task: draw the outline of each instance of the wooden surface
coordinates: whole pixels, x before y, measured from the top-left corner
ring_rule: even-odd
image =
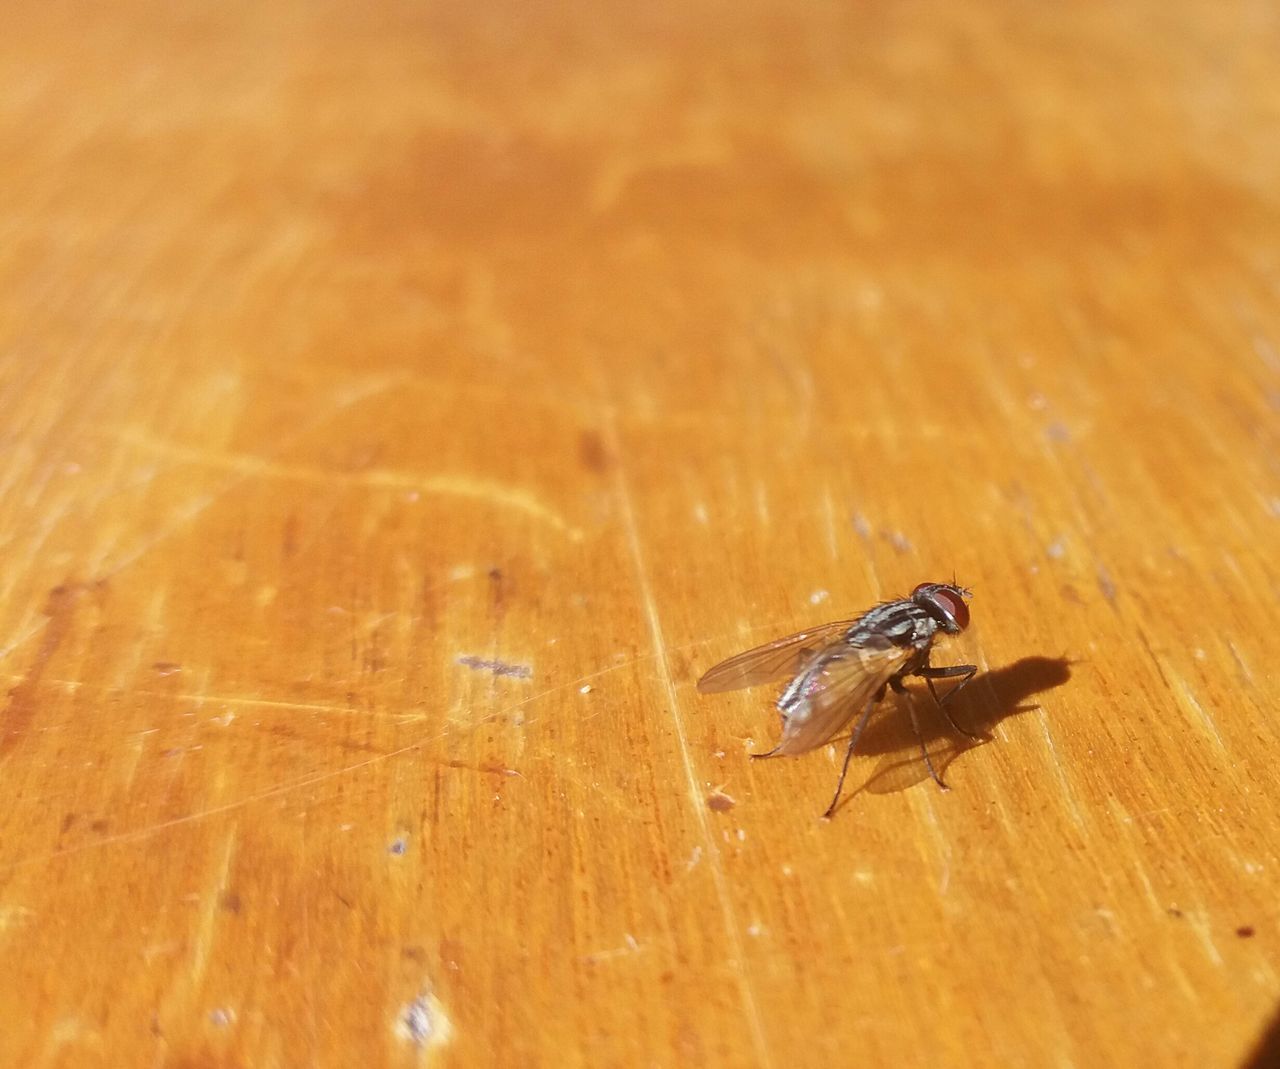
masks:
[[[979,4],[7,4],[0,46],[0,720],[0,1064],[7,1066],[1061,1066],[1238,1065],[1280,1000],[1280,796],[1275,770],[1280,494],[1280,26],[1273,3]],[[972,630],[935,658],[984,668],[955,711],[994,739],[964,752],[921,706],[951,793],[926,780],[905,712],[889,704],[872,726],[836,820],[820,822],[837,771],[837,751],[750,764],[779,734],[771,689],[699,697],[696,676],[728,653],[953,575],[975,589]]]

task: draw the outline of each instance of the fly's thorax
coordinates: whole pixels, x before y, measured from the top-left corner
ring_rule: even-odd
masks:
[[[875,607],[858,620],[850,630],[846,638],[848,644],[855,647],[870,646],[885,642],[900,647],[921,647],[930,643],[939,628],[938,622],[921,606],[909,600],[901,600],[885,603]]]

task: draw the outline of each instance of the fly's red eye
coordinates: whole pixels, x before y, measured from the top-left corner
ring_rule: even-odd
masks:
[[[969,624],[969,612],[962,591],[958,588],[943,584],[921,584],[913,590],[912,601],[929,606],[948,621],[947,630],[952,633],[963,631]],[[954,623],[954,631],[948,624]]]
[[[954,620],[959,630],[963,631],[968,625],[970,617],[968,607],[961,595],[949,589],[942,588],[933,591],[931,596],[944,607]]]

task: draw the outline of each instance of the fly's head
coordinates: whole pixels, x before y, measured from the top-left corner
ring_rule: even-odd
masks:
[[[965,630],[969,622],[969,611],[965,600],[972,596],[969,590],[952,584],[926,583],[916,587],[911,596],[911,601],[926,611],[947,634],[957,634]]]

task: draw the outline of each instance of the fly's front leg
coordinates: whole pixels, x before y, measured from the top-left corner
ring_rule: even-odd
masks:
[[[925,679],[932,696],[951,726],[956,732],[972,739],[985,740],[986,736],[972,732],[960,726],[955,720],[946,704],[957,693],[972,679],[978,668],[974,665],[962,665],[943,667],[935,667],[925,664],[918,669],[917,673]],[[934,679],[954,678],[960,677],[960,682],[945,695],[940,698],[934,686]]]

